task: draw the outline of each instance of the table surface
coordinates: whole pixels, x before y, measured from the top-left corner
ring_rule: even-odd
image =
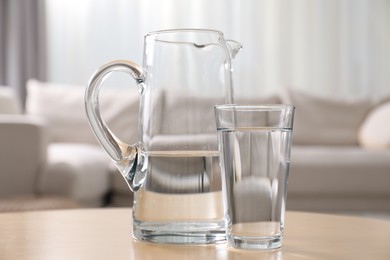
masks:
[[[390,259],[390,221],[366,218],[298,212],[286,212],[286,220],[285,239],[282,249],[271,251],[238,250],[227,247],[226,244],[217,245],[185,246],[162,245],[150,244],[136,241],[132,238],[131,209],[118,208],[116,209],[87,209],[44,211],[0,214],[0,259],[51,259],[148,259],[152,260],[163,259],[235,259],[371,259]]]

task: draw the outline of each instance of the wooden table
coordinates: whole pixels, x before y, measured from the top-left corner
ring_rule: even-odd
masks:
[[[165,259],[192,259],[196,260],[221,259],[337,259],[390,259],[390,221],[365,218],[296,212],[287,212],[286,219],[285,241],[282,249],[274,251],[254,251],[240,250],[228,248],[225,244],[214,246],[181,246],[148,244],[133,240],[131,225],[131,209],[78,209],[76,210],[63,210],[0,214],[0,260],[7,260],[26,259],[30,260],[37,259],[41,260],[48,259],[94,259],[148,259],[152,260]]]

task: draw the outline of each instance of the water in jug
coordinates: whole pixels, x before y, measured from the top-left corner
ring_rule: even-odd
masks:
[[[223,242],[225,238],[225,223],[221,189],[221,175],[219,162],[217,137],[213,107],[218,104],[233,103],[232,70],[231,61],[242,47],[237,41],[225,40],[222,32],[211,30],[191,29],[183,30],[175,29],[154,32],[147,34],[144,39],[144,54],[142,67],[133,62],[124,60],[113,61],[104,65],[93,74],[87,86],[85,100],[87,116],[94,133],[104,149],[111,158],[134,193],[133,214],[133,234],[137,240],[159,243],[190,244],[205,244]],[[102,119],[99,108],[99,92],[104,81],[114,71],[121,71],[130,74],[135,80],[140,92],[139,123],[138,127],[139,141],[130,145],[117,138]]]

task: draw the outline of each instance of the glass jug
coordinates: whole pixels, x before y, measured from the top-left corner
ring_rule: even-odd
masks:
[[[133,213],[133,231],[135,238],[144,241],[159,243],[192,244],[217,243],[225,240],[225,224],[221,194],[221,176],[219,163],[217,139],[213,107],[218,104],[233,103],[232,72],[231,60],[242,47],[238,42],[224,39],[223,33],[215,30],[168,30],[149,33],[144,38],[143,68],[130,61],[114,61],[102,66],[91,78],[86,89],[85,101],[87,116],[94,133],[104,149],[114,162],[134,194]],[[122,71],[130,74],[135,80],[141,94],[139,112],[139,142],[129,145],[118,139],[109,129],[102,118],[99,109],[99,90],[105,78],[113,71]]]

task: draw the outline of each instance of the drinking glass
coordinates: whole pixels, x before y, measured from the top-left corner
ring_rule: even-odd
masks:
[[[217,126],[222,177],[223,200],[227,225],[227,238],[229,246],[245,249],[273,249],[281,247],[283,235],[288,173],[290,160],[291,140],[294,112],[294,107],[290,105],[268,105],[256,106],[223,105],[215,107],[216,122]]]

